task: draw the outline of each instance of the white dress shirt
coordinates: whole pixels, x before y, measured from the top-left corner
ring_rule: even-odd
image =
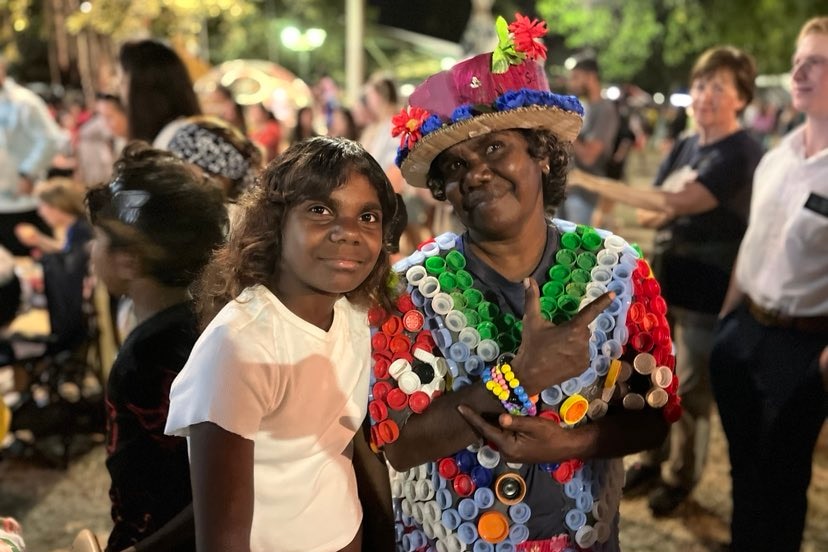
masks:
[[[786,316],[803,317],[828,315],[828,213],[825,208],[828,203],[828,149],[824,149],[809,158],[805,158],[804,127],[799,127],[784,138],[780,144],[764,156],[755,172],[749,225],[740,248],[736,269],[736,275],[738,286],[762,307]]]

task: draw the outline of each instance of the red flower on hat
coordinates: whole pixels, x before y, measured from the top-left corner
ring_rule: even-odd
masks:
[[[515,13],[515,21],[508,25],[508,30],[512,33],[516,50],[525,54],[528,59],[546,59],[547,47],[536,39],[541,38],[547,33],[546,21],[535,19],[530,20],[529,18],[518,13]]]
[[[422,136],[420,129],[424,120],[428,118],[430,114],[427,110],[414,106],[410,106],[402,109],[400,113],[396,115],[392,118],[392,137],[401,136],[400,142],[400,146],[410,149]]]

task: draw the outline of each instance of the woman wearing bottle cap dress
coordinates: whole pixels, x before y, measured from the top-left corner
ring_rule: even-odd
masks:
[[[397,161],[409,185],[429,188],[436,199],[449,201],[467,230],[462,236],[445,234],[421,245],[415,253],[395,264],[396,309],[372,311],[374,368],[369,410],[374,445],[383,449],[392,467],[392,495],[400,500],[397,520],[398,544],[409,551],[428,544],[439,550],[575,550],[618,550],[618,505],[623,474],[620,456],[658,445],[681,410],[673,387],[671,341],[657,282],[637,251],[619,236],[547,217],[563,200],[570,145],[581,127],[583,110],[575,97],[551,94],[540,59],[545,58],[545,48],[537,39],[546,33],[545,23],[519,16],[512,25],[498,18],[499,48],[430,77],[412,93],[409,106],[395,118],[394,135],[401,139]],[[423,312],[422,322],[408,313]]]

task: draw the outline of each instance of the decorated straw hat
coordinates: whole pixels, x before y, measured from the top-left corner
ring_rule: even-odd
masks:
[[[563,141],[574,141],[583,123],[583,108],[576,97],[551,93],[542,63],[537,62],[546,58],[546,48],[538,39],[546,34],[546,23],[516,14],[516,20],[509,25],[501,16],[497,20],[498,45],[494,52],[482,54],[460,62],[450,69],[431,76],[416,88],[409,98],[409,105],[394,117],[392,135],[401,139],[396,161],[408,183],[417,187],[426,187],[428,173],[432,162],[441,152],[458,143],[487,133],[509,129],[546,129]]]

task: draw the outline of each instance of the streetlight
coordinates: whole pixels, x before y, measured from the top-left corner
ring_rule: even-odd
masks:
[[[327,34],[325,30],[320,28],[309,28],[303,31],[293,26],[288,26],[281,31],[280,36],[282,42],[284,46],[298,54],[300,76],[304,79],[308,78],[309,66],[309,56],[310,52],[322,46],[326,38]]]

